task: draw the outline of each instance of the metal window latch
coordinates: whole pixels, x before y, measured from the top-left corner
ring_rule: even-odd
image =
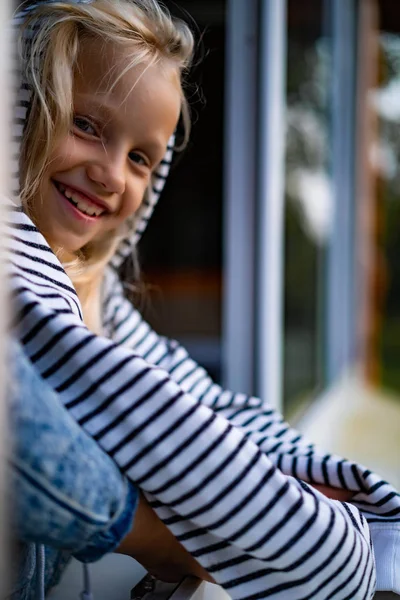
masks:
[[[162,582],[147,574],[131,592],[131,600],[230,600],[230,597],[223,588],[217,585],[209,583],[193,577],[186,577],[180,583],[174,584]]]
[[[148,573],[131,591],[131,600],[168,600],[181,583],[166,583],[158,580]]]

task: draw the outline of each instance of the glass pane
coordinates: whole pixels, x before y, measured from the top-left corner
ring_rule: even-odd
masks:
[[[325,283],[324,262],[332,211],[329,173],[330,153],[329,137],[330,99],[330,44],[324,27],[325,17],[323,0],[309,0],[300,3],[295,0],[288,1],[287,121],[286,189],[285,204],[285,278],[284,283],[285,307],[284,354],[284,412],[290,416],[303,402],[312,398],[323,383],[323,295]]]
[[[375,275],[376,294],[373,317],[375,321],[376,331],[376,358],[375,369],[371,368],[371,376],[379,383],[396,392],[400,392],[400,263],[399,259],[400,205],[400,4],[382,0],[380,4],[380,32],[379,41],[380,61],[379,86],[373,94],[374,104],[378,117],[378,137],[373,156],[378,177],[376,204],[376,222],[375,239],[377,251]]]
[[[188,148],[178,157],[161,198],[139,247],[144,279],[150,286],[144,312],[145,316],[158,332],[180,340],[188,349],[193,357],[202,363],[217,380],[220,376],[221,293],[222,237],[222,176],[224,76],[225,1],[206,0],[200,3],[188,0],[176,2],[165,2],[172,13],[183,18],[188,18],[186,11],[194,18],[202,39],[197,58],[201,60],[191,73],[187,92],[191,106],[193,123],[191,137]],[[202,47],[206,49],[205,56],[201,56]]]
[[[357,332],[357,346],[354,353],[355,361],[326,392],[322,401],[316,404],[305,419],[307,436],[328,451],[346,456],[367,465],[396,486],[400,485],[399,453],[400,449],[400,414],[398,366],[400,358],[399,330],[400,316],[400,274],[397,257],[400,222],[399,184],[400,180],[399,162],[400,154],[399,138],[400,56],[400,6],[390,0],[367,0],[355,4],[358,11],[358,47],[355,82],[347,80],[347,84],[357,89],[355,121],[356,149],[354,158],[355,178],[354,211],[355,218],[353,256],[346,254],[346,260],[350,260],[354,278],[351,292],[354,296],[355,313],[354,320]],[[321,271],[315,271],[322,281]],[[325,346],[330,343],[325,337]]]

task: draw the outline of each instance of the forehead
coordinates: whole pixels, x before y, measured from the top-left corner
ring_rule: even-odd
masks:
[[[132,49],[123,48],[115,44],[98,39],[86,39],[81,42],[74,78],[74,93],[96,95],[98,99],[115,98],[122,100],[132,100],[140,90],[141,95],[150,96],[157,89],[161,92],[163,88],[169,87],[181,93],[180,80],[177,67],[165,60],[152,64],[142,62],[134,66],[131,65],[135,57]]]

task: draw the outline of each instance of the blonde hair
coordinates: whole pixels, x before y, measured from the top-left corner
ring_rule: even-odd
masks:
[[[128,67],[124,66],[115,79],[115,84],[128,69],[140,64],[150,65],[165,59],[176,66],[181,81],[191,62],[194,44],[192,32],[183,21],[174,18],[155,0],[96,0],[88,3],[53,2],[36,6],[25,20],[19,40],[23,79],[32,90],[32,101],[22,143],[20,168],[21,176],[21,201],[28,214],[35,220],[34,200],[39,194],[41,180],[56,140],[70,130],[73,114],[73,85],[80,44],[83,39],[93,38],[105,43],[110,42],[125,50],[129,61]],[[119,242],[126,234],[126,230],[109,233],[106,239],[90,243],[63,265],[73,282],[81,299],[84,315],[93,315],[94,301],[98,309],[100,285],[104,268],[114,254]],[[184,145],[188,138],[190,127],[190,117],[188,105],[182,88],[182,109],[181,114],[184,127]],[[94,319],[84,319],[92,329],[100,330],[99,315]]]

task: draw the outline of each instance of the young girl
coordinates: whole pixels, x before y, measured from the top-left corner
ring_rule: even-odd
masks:
[[[115,461],[125,475],[139,487],[160,518],[217,583],[221,584],[233,598],[338,599],[367,599],[373,596],[378,575],[378,589],[400,589],[395,569],[396,549],[399,541],[400,497],[391,487],[365,468],[340,458],[322,454],[284,423],[282,417],[260,400],[220,389],[177,343],[157,336],[125,297],[118,270],[143,231],[167,175],[173,147],[173,135],[181,115],[188,132],[188,112],[181,79],[190,62],[194,40],[186,25],[173,19],[153,0],[95,0],[87,2],[43,2],[19,16],[22,80],[17,105],[14,153],[21,166],[16,171],[15,203],[9,212],[10,276],[19,339],[34,368],[53,389],[69,412]],[[352,491],[351,504],[330,499],[316,489],[319,485]]]

